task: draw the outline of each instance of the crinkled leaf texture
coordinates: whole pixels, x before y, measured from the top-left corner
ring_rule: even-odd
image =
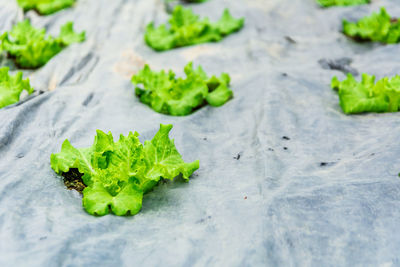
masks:
[[[367,112],[396,112],[399,110],[400,100],[400,76],[398,75],[390,79],[388,78],[383,78],[375,83],[375,77],[367,74],[363,74],[361,82],[355,80],[352,74],[348,74],[347,79],[340,81],[335,76],[332,80],[331,85],[333,89],[338,90],[340,105],[346,114],[353,114]]]
[[[400,21],[392,19],[390,15],[386,12],[385,8],[381,8],[380,13],[374,13],[370,16],[365,17],[354,23],[343,20],[343,33],[357,40],[366,41],[372,41],[386,43],[391,44],[400,42]]]
[[[182,2],[193,3],[200,3],[208,1],[209,0],[182,0]],[[166,2],[172,2],[176,0],[174,0],[166,0]]]
[[[208,18],[200,19],[200,16],[194,14],[191,9],[186,9],[177,4],[169,20],[169,26],[163,24],[156,28],[152,22],[147,27],[145,35],[145,41],[149,46],[158,51],[162,51],[184,46],[192,45],[202,43],[220,41],[225,36],[241,29],[244,24],[244,18],[234,19],[226,8],[223,14],[219,21],[215,23],[211,23]]]
[[[22,91],[25,90],[30,94],[33,93],[34,90],[30,85],[29,79],[22,80],[22,72],[19,72],[12,77],[9,73],[9,68],[5,67],[0,68],[0,108],[16,103],[19,101]]]
[[[138,139],[139,134],[131,132],[126,136],[121,135],[119,141],[115,142],[111,133],[107,134],[98,130],[92,147],[80,149],[73,147],[68,140],[64,142],[60,153],[51,155],[51,166],[56,173],[61,174],[65,173],[72,169],[78,169],[83,175],[82,180],[87,187],[83,190],[83,205],[87,212],[93,215],[101,216],[112,212],[117,215],[133,215],[139,212],[141,208],[143,195],[154,187],[161,178],[172,180],[180,174],[187,181],[192,173],[199,168],[199,160],[191,163],[185,163],[174,145],[174,141],[169,138],[169,133],[173,125],[161,125],[158,132],[151,141],[146,141],[143,146]]]
[[[39,14],[44,15],[46,15],[54,13],[65,8],[71,7],[75,2],[77,0],[17,0],[18,3],[21,8],[25,11],[32,10],[36,10]]]
[[[370,0],[317,0],[317,1],[320,5],[324,7],[337,6],[346,6],[359,5],[366,4],[370,3]]]
[[[69,22],[62,26],[59,37],[55,38],[48,36],[46,37],[45,29],[38,29],[33,27],[27,19],[15,25],[10,32],[7,32],[0,36],[0,50],[8,51],[7,52],[15,61],[18,66],[24,68],[37,68],[42,66],[45,64],[54,56],[67,46],[73,43],[81,42],[85,40],[85,32],[75,33],[73,29],[73,23]]]
[[[193,110],[198,108],[207,103],[216,107],[221,106],[233,97],[233,92],[229,89],[230,78],[227,73],[222,73],[218,79],[215,75],[209,78],[200,65],[195,71],[191,61],[185,68],[186,79],[179,78],[177,79],[172,71],[166,72],[163,70],[159,72],[152,71],[148,65],[132,77],[132,82],[136,88],[135,90],[136,94],[140,99],[140,101],[148,105],[157,112],[177,116],[189,115]]]
[[[192,3],[202,3],[207,1],[209,0],[181,0],[181,2]],[[178,0],[165,0],[165,2],[173,2]]]

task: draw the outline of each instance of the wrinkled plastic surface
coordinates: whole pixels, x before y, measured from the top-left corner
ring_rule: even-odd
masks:
[[[68,47],[38,71],[24,71],[38,93],[19,104],[0,109],[0,266],[7,266],[249,266],[400,266],[400,180],[397,174],[400,170],[400,113],[347,116],[340,110],[337,95],[329,86],[332,75],[345,76],[340,71],[327,68],[323,62],[351,62],[350,67],[359,73],[366,72],[380,77],[400,74],[400,45],[357,44],[340,34],[341,19],[354,20],[378,10],[383,5],[393,16],[400,16],[399,1],[378,0],[369,5],[355,7],[320,9],[313,0],[213,0],[192,6],[196,13],[217,19],[227,6],[235,17],[246,16],[244,29],[220,42],[194,46],[158,53],[146,46],[143,40],[145,26],[149,21],[164,22],[167,18],[162,1],[150,0],[80,0],[74,8],[61,11],[51,16],[39,17],[33,11],[27,14],[35,26],[44,26],[54,35],[66,21],[73,20],[77,31],[86,30],[88,41]],[[162,183],[144,197],[142,211],[134,217],[94,217],[83,211],[80,194],[65,188],[61,178],[50,167],[50,154],[60,151],[62,143],[67,137],[75,147],[84,147],[92,144],[96,129],[126,134],[132,130],[139,131],[142,140],[152,138],[161,123],[174,123],[172,135],[185,161],[200,159],[200,168],[188,184],[180,181]],[[136,98],[129,78],[146,63],[156,69],[170,68],[181,74],[186,63],[191,60],[202,65],[208,74],[230,73],[235,97],[219,109],[207,106],[186,117],[172,117],[156,113]],[[23,18],[14,1],[0,0],[0,31],[9,30],[13,23]],[[1,65],[13,65],[9,60],[2,58]]]

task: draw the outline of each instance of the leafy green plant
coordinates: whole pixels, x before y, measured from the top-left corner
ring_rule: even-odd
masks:
[[[399,110],[400,100],[400,76],[397,75],[392,78],[383,78],[375,83],[375,77],[367,74],[362,74],[362,78],[361,82],[356,81],[352,74],[348,74],[346,79],[340,82],[337,77],[332,78],[331,87],[336,90],[337,90],[339,95],[340,105],[346,114],[353,114],[367,112],[396,112]]]
[[[0,68],[0,108],[16,103],[19,101],[21,93],[25,90],[29,94],[33,93],[34,89],[30,86],[29,79],[22,80],[22,72],[19,72],[12,77],[9,73],[9,68],[5,67]]]
[[[324,7],[337,6],[346,6],[359,5],[366,4],[370,3],[370,0],[317,0],[317,1],[320,5]]]
[[[385,8],[381,8],[380,13],[374,13],[370,16],[362,18],[362,19],[355,23],[353,23],[343,20],[343,33],[357,40],[366,41],[374,41],[391,44],[400,42],[400,22],[396,19],[392,19],[390,15],[386,12]]]
[[[48,36],[46,37],[45,29],[38,29],[33,27],[27,19],[15,25],[10,32],[6,32],[0,36],[0,51],[7,51],[9,56],[15,59],[17,66],[24,68],[37,68],[45,64],[54,56],[67,46],[73,43],[81,42],[85,40],[85,32],[77,33],[73,32],[73,23],[69,22],[62,26],[59,37],[55,38]]]
[[[54,13],[62,9],[70,7],[75,3],[75,0],[17,0],[18,3],[21,8],[25,11],[32,10],[36,10],[39,14],[44,15],[46,15]]]
[[[193,3],[202,3],[207,1],[209,0],[181,0],[182,2]],[[166,2],[173,2],[178,0],[166,0]]]
[[[208,18],[200,19],[199,16],[194,14],[191,9],[186,9],[179,5],[174,8],[169,22],[170,26],[162,25],[156,28],[152,22],[146,27],[145,39],[146,43],[155,50],[160,51],[168,50],[174,48],[208,42],[213,42],[220,41],[225,36],[241,29],[244,24],[244,18],[238,19],[233,18],[227,9],[224,12],[219,21],[215,23],[211,23]]]
[[[86,187],[83,191],[83,206],[89,214],[102,216],[111,212],[119,216],[136,214],[141,210],[143,194],[149,191],[162,179],[172,180],[180,174],[187,182],[193,172],[199,168],[199,160],[191,163],[185,163],[174,145],[174,140],[169,139],[169,135],[172,125],[161,125],[158,132],[151,141],[145,141],[143,146],[138,139],[139,134],[131,132],[126,136],[121,135],[118,142],[114,142],[112,134],[107,134],[98,130],[92,147],[79,149],[72,146],[68,140],[64,142],[60,153],[51,155],[51,166],[56,173],[65,174],[72,170],[78,170]]]
[[[232,98],[233,93],[229,88],[230,78],[227,73],[222,73],[218,79],[215,75],[209,78],[200,65],[195,71],[191,62],[185,66],[184,71],[186,75],[186,79],[180,78],[177,79],[172,71],[166,72],[163,70],[159,72],[152,71],[148,65],[132,77],[132,82],[136,88],[135,90],[136,94],[140,99],[140,101],[148,105],[157,112],[177,116],[188,115],[195,109],[200,107],[206,103],[211,105],[217,107],[222,105]]]

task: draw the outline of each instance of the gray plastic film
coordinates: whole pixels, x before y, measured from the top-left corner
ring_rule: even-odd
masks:
[[[36,90],[35,95],[0,111],[0,266],[297,266],[400,266],[400,203],[399,154],[400,126],[399,113],[345,116],[339,107],[337,94],[330,88],[330,80],[335,74],[342,80],[346,71],[366,72],[381,77],[400,74],[400,49],[399,45],[357,44],[340,34],[341,19],[356,20],[384,6],[394,16],[400,17],[400,4],[396,1],[375,0],[371,5],[322,9],[312,0],[211,0],[205,3],[189,5],[198,14],[217,20],[225,8],[229,8],[234,17],[246,17],[245,28],[220,42],[192,46],[159,53],[146,46],[143,39],[146,24],[154,20],[158,24],[166,21],[168,17],[162,0],[79,0],[75,7],[44,17],[30,11],[26,15],[36,27],[46,27],[49,33],[57,35],[62,24],[72,20],[77,31],[85,30],[88,38],[84,43],[71,45],[38,70],[24,72]],[[60,151],[62,142],[68,138],[75,147],[84,147],[92,145],[96,129],[112,132],[114,136],[138,130],[141,140],[152,138],[161,123],[173,123],[172,136],[185,161],[200,160],[200,168],[187,184],[179,181],[162,183],[144,197],[142,212],[132,217],[107,216],[94,218],[83,210],[79,193],[65,189],[62,179],[50,168],[50,154]],[[233,99],[219,109],[207,106],[186,117],[174,117],[156,113],[136,98],[129,78],[146,63],[156,70],[171,69],[181,75],[188,61],[203,66],[208,74],[230,73],[232,80]],[[0,0],[0,32],[4,32],[23,17],[14,0]],[[1,65],[14,66],[10,60],[1,57]]]

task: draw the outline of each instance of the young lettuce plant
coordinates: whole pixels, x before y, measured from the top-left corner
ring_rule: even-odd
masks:
[[[54,13],[65,8],[71,7],[75,2],[77,0],[17,0],[18,3],[21,8],[25,11],[32,10],[36,10],[39,14],[44,15],[46,15]]]
[[[5,50],[11,58],[14,58],[17,66],[23,68],[37,68],[46,64],[51,58],[57,54],[64,48],[73,43],[83,42],[85,39],[85,32],[75,33],[73,29],[73,23],[69,22],[61,27],[60,35],[56,38],[49,36],[46,37],[45,29],[38,29],[33,27],[27,19],[15,25],[10,32],[6,32],[0,36],[0,51]]]
[[[361,41],[372,41],[385,43],[392,44],[400,42],[400,22],[396,19],[392,19],[390,15],[386,12],[385,8],[381,8],[380,13],[374,13],[370,16],[365,17],[354,23],[343,20],[343,33],[348,36]]]
[[[169,26],[164,24],[156,28],[152,22],[146,27],[145,39],[146,43],[156,51],[160,51],[169,50],[174,48],[208,42],[215,42],[220,41],[223,37],[241,29],[244,24],[244,18],[238,19],[233,18],[227,9],[224,12],[220,20],[215,23],[211,23],[208,18],[200,19],[200,16],[194,14],[191,9],[185,9],[180,5],[176,5],[169,20]]]
[[[177,116],[189,115],[193,110],[198,108],[207,103],[212,106],[217,107],[222,105],[232,98],[233,93],[229,88],[230,78],[227,73],[222,73],[218,79],[216,76],[209,77],[200,66],[195,70],[191,61],[189,64],[185,66],[184,71],[187,77],[185,79],[181,78],[175,78],[175,74],[170,70],[168,73],[163,70],[159,72],[152,71],[148,65],[131,78],[135,87],[135,94],[139,97],[141,102],[148,105],[157,112]]]
[[[400,76],[397,75],[390,79],[386,77],[380,80],[375,83],[375,77],[367,74],[362,74],[362,78],[361,83],[355,80],[352,74],[348,74],[346,79],[340,82],[337,77],[332,78],[331,87],[336,90],[337,90],[339,95],[340,105],[346,114],[354,114],[366,112],[395,112],[399,111],[400,99]]]
[[[339,6],[346,6],[359,5],[366,4],[370,3],[370,0],[317,0],[318,4],[324,7]]]
[[[32,94],[34,90],[30,85],[29,79],[22,80],[22,72],[19,72],[12,77],[9,73],[9,68],[5,67],[0,68],[0,108],[16,103],[20,100],[20,96],[23,90],[28,91],[28,94]]]
[[[209,0],[181,0],[181,2],[194,3],[202,3],[207,1]],[[167,4],[169,2],[173,2],[178,0],[166,0]]]
[[[85,187],[83,191],[83,206],[89,214],[101,216],[111,212],[120,216],[137,214],[142,206],[143,194],[149,191],[162,179],[172,180],[180,174],[187,182],[194,171],[199,168],[199,160],[189,163],[185,163],[174,145],[174,140],[169,139],[169,133],[173,125],[161,125],[158,132],[151,141],[146,141],[142,145],[138,138],[139,134],[131,132],[126,136],[121,135],[118,142],[114,142],[112,134],[107,134],[98,130],[92,147],[78,149],[72,146],[68,140],[64,142],[60,153],[51,155],[51,166],[56,173],[64,175],[71,171],[77,171],[81,174]]]
[[[178,5],[187,3],[188,4],[198,4],[203,3],[209,0],[163,0],[165,1],[165,5],[167,13],[171,14],[173,11],[175,6]]]

